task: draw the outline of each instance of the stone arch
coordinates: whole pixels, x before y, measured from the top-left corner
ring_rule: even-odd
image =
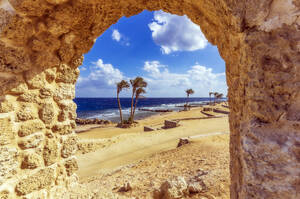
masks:
[[[256,0],[252,1],[214,0],[119,0],[115,1],[97,0],[0,0],[0,7],[0,149],[0,195],[16,198],[23,196],[45,198],[49,197],[60,198],[59,194],[67,194],[67,189],[77,177],[73,173],[77,166],[74,156],[77,139],[73,132],[76,106],[72,101],[74,97],[74,86],[79,73],[77,68],[82,62],[82,55],[92,47],[94,40],[121,17],[135,15],[145,10],[163,10],[170,13],[180,15],[186,14],[195,23],[200,25],[203,32],[211,43],[218,46],[219,51],[226,64],[226,72],[229,91],[231,141],[230,142],[231,198],[296,198],[299,191],[300,155],[300,40],[299,34],[300,22],[299,10],[300,6],[298,0]]]

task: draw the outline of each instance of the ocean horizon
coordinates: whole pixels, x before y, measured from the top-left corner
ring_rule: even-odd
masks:
[[[113,121],[114,122],[119,122],[119,111],[118,107],[117,98],[110,98],[106,97],[98,98],[87,98],[79,97],[74,99],[74,101],[77,105],[77,116],[80,118],[84,118],[88,119],[95,118]],[[138,101],[135,117],[135,119],[141,119],[153,115],[158,114],[158,113],[146,111],[137,110],[141,108],[154,110],[161,109],[167,109],[171,110],[176,111],[182,110],[184,108],[178,106],[183,106],[186,102],[187,98],[177,97],[153,97],[149,98],[140,98]],[[123,116],[126,120],[129,116],[131,107],[131,98],[124,97],[120,99],[122,108]],[[191,97],[188,102],[191,104],[203,104],[209,102],[210,98],[206,97],[199,98],[195,97]]]

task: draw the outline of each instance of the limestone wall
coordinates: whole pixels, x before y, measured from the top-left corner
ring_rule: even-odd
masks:
[[[75,113],[75,105],[71,100],[74,96],[74,86],[78,73],[77,67],[82,63],[82,54],[88,52],[97,37],[122,16],[128,17],[139,13],[144,10],[161,10],[180,15],[186,14],[194,22],[199,25],[209,41],[218,47],[220,54],[226,63],[226,73],[229,90],[231,141],[230,145],[231,161],[231,198],[296,198],[299,193],[299,185],[300,163],[299,159],[300,143],[300,35],[300,5],[299,0],[127,0],[0,0],[0,125],[1,129],[0,180],[0,194],[5,195],[9,194],[13,197],[24,195],[31,197],[36,190],[44,197],[51,197],[45,192],[62,193],[56,189],[66,189],[70,184],[71,175],[76,166],[76,162],[72,156],[76,149],[76,137],[73,133]]]
[[[9,91],[2,99],[0,110],[0,198],[15,198],[26,195],[26,198],[47,198],[54,197],[57,194],[64,194],[67,199],[66,189],[66,185],[70,186],[77,181],[77,177],[73,174],[78,167],[74,155],[77,149],[77,138],[74,132],[76,115],[76,105],[72,100],[75,95],[75,89],[74,85],[79,74],[79,70],[71,68],[63,63],[58,66],[41,71],[37,69],[35,74],[31,71],[24,74],[24,82]]]

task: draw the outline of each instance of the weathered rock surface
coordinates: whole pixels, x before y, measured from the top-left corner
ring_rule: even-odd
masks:
[[[16,187],[16,191],[18,195],[25,195],[30,193],[34,191],[40,190],[51,186],[54,182],[55,178],[55,170],[51,168],[47,168],[39,171],[31,176],[27,177],[29,178],[21,179],[20,181],[17,185]]]
[[[56,0],[38,1],[19,0],[15,1],[0,1],[0,113],[12,113],[16,128],[25,121],[39,119],[39,106],[49,100],[58,103],[63,100],[72,100],[75,96],[75,82],[78,76],[77,68],[82,62],[82,55],[90,50],[97,37],[123,16],[133,16],[145,10],[163,10],[173,14],[186,15],[195,23],[199,25],[209,42],[218,46],[219,51],[226,64],[229,103],[231,110],[230,117],[231,141],[231,199],[252,197],[257,198],[297,198],[298,190],[294,176],[300,172],[299,153],[300,88],[299,79],[300,75],[299,64],[299,12],[300,4],[295,0],[260,0],[250,1],[214,0],[210,1],[154,0],[130,0],[110,1],[100,0],[94,1]],[[74,120],[75,116],[74,110],[71,114],[58,107],[57,115],[49,117],[52,111],[46,110],[41,119],[47,128],[53,132],[57,141],[63,136],[71,133],[75,125],[71,121],[61,124],[65,120]],[[1,143],[5,145],[11,142],[20,143],[14,138],[9,138],[12,140]],[[19,186],[18,193],[30,193]],[[19,146],[30,146],[30,142],[25,142]],[[36,187],[29,190],[40,190]]]

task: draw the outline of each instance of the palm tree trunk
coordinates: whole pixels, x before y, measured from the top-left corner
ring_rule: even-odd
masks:
[[[123,124],[122,111],[121,105],[119,97],[119,93],[117,93],[117,97],[119,109],[120,115],[120,123]]]
[[[133,110],[134,98],[135,89],[132,90],[132,95],[131,106],[131,110],[130,119],[132,123],[133,119],[132,121],[133,114]]]
[[[132,121],[134,121],[134,117],[137,104],[138,100],[138,97],[135,98],[135,103],[132,117]]]

